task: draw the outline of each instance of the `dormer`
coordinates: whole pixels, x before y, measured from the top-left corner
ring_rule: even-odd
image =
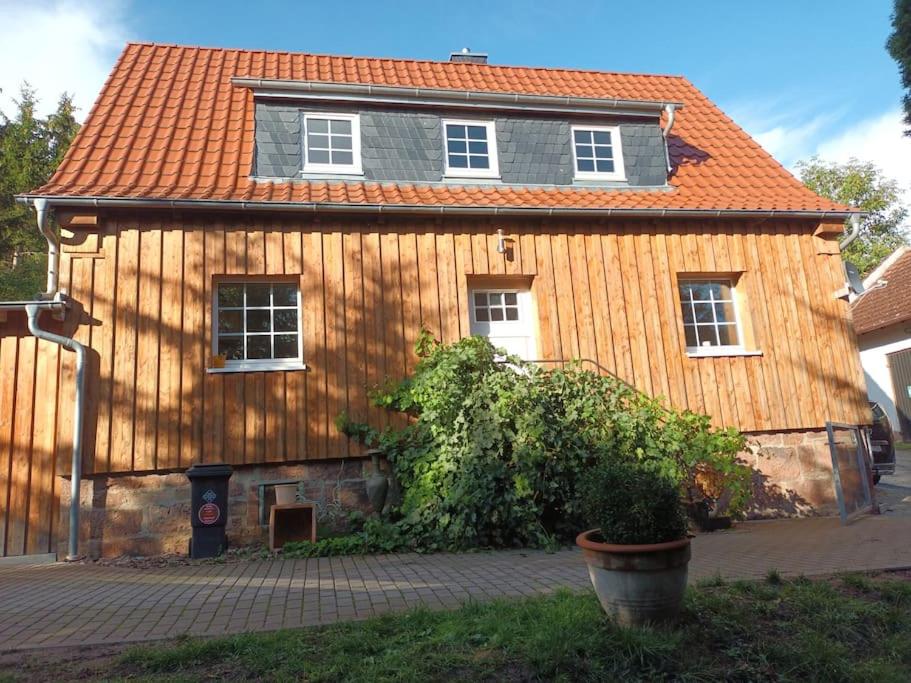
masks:
[[[584,186],[651,189],[667,188],[668,177],[666,141],[661,127],[661,115],[669,106],[679,108],[681,103],[491,92],[482,92],[327,82],[233,78],[233,85],[253,89],[255,105],[255,152],[251,176],[264,179],[357,180],[388,182],[538,186]]]

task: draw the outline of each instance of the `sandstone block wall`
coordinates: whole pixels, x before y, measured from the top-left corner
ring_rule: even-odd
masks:
[[[826,430],[774,432],[759,432],[748,434],[751,451],[743,454],[742,458],[751,468],[753,472],[751,505],[748,516],[752,518],[758,518],[823,514],[837,514],[838,510],[833,475],[832,460]],[[855,486],[856,482],[842,481],[849,488]]]
[[[168,553],[186,554],[191,533],[190,516],[190,483],[183,472],[88,476],[82,481],[81,506],[80,552],[91,557],[111,557],[121,555],[147,556]],[[741,455],[753,472],[750,518],[838,514],[832,469],[832,461],[825,430],[784,432],[760,432],[748,434],[751,450]],[[319,523],[323,529],[343,529],[350,510],[370,511],[364,482],[371,469],[369,460],[356,458],[287,465],[252,465],[235,467],[230,483],[227,533],[231,546],[268,542],[268,528],[259,524],[259,483],[283,480],[304,481],[304,498],[317,503]],[[66,548],[69,499],[67,482],[62,489],[58,548]],[[842,475],[847,497],[856,496],[857,478]],[[266,506],[273,500],[267,491]]]
[[[112,557],[122,555],[147,556],[169,553],[187,553],[191,532],[190,509],[190,483],[183,472],[88,476],[83,479],[81,490],[80,553],[92,557]],[[303,481],[305,499],[317,503],[318,521],[322,527],[337,530],[344,528],[349,512],[354,510],[369,511],[365,482],[370,466],[363,458],[289,465],[236,466],[230,481],[228,518],[226,531],[231,545],[236,546],[268,541],[268,528],[259,524],[259,483],[286,480]],[[58,548],[66,548],[68,530],[69,484],[62,486]],[[266,494],[267,504],[274,500],[268,488]]]

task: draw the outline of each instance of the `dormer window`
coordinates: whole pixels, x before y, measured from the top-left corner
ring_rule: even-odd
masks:
[[[303,169],[305,173],[362,174],[359,116],[355,114],[337,114],[313,113],[304,115],[304,162]]]
[[[496,144],[495,125],[493,121],[459,120],[443,120],[443,127],[445,150],[445,175],[453,177],[482,178],[499,178]]]
[[[624,170],[619,127],[573,126],[572,130],[575,171],[575,178],[587,180],[609,180],[622,181],[626,179]]]

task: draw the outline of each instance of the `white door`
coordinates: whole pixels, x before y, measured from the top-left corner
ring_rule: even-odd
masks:
[[[511,289],[476,289],[471,292],[471,307],[470,318],[472,335],[485,336],[495,347],[504,349],[507,353],[528,360],[536,358],[536,348],[534,332],[532,303],[530,291]]]

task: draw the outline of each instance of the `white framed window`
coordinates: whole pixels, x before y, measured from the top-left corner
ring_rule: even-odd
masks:
[[[530,291],[519,289],[472,289],[469,294],[471,335],[486,336],[495,347],[504,349],[507,353],[528,360],[536,358],[536,341],[534,331],[534,315]]]
[[[445,175],[457,177],[488,178],[499,178],[495,128],[495,121],[461,120],[450,120],[442,120],[445,155]]]
[[[319,173],[362,174],[360,127],[360,120],[358,114],[324,113],[309,113],[304,115],[304,157],[303,170],[307,173]]]
[[[618,126],[571,126],[575,178],[597,180],[625,180],[620,131]]]
[[[296,282],[278,281],[222,281],[215,284],[213,354],[224,356],[224,370],[298,369],[303,367],[300,318],[301,300],[299,287]]]
[[[678,281],[687,352],[693,355],[719,355],[719,352],[744,353],[743,333],[739,317],[736,284],[733,278],[684,278]]]

